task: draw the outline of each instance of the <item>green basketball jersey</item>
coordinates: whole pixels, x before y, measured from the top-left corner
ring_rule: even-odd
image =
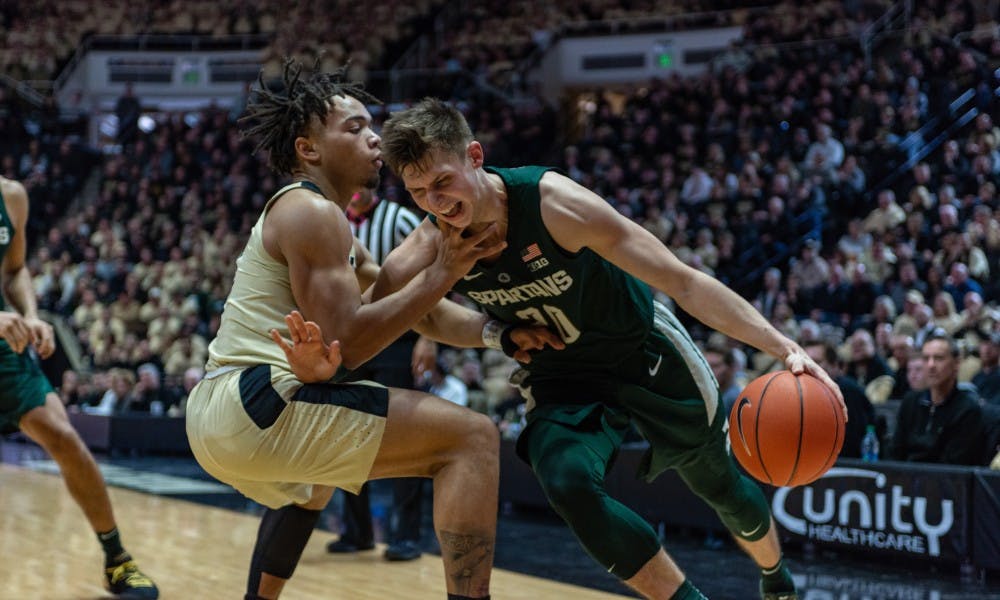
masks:
[[[6,204],[2,192],[0,188],[0,262],[1,264],[11,243],[15,234],[15,229],[7,211]],[[0,295],[0,311],[6,306],[2,295]]]
[[[508,214],[507,247],[493,265],[478,264],[453,288],[477,304],[495,319],[511,323],[535,323],[545,325],[560,335],[567,346],[561,351],[547,349],[534,353],[529,368],[534,379],[567,374],[607,373],[615,371],[615,364],[639,348],[650,332],[653,324],[653,299],[648,286],[587,248],[573,254],[556,245],[542,222],[538,182],[549,167],[526,166],[512,169],[486,168],[503,179],[508,194]]]

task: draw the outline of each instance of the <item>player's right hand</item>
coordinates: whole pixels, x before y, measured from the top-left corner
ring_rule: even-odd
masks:
[[[22,316],[18,313],[10,311],[0,311],[0,338],[6,341],[13,351],[18,354],[21,354],[32,340],[32,332]]]
[[[330,380],[342,363],[339,341],[333,341],[329,345],[325,343],[320,327],[317,323],[305,320],[296,309],[284,317],[290,333],[291,343],[285,340],[276,329],[271,329],[270,336],[283,351],[289,363],[291,370],[302,383],[316,383]]]
[[[839,387],[824,369],[820,366],[800,347],[796,347],[784,357],[783,361],[787,369],[796,375],[805,372],[819,379],[834,395],[838,401],[846,423],[848,420],[848,411],[843,396],[842,392]]]

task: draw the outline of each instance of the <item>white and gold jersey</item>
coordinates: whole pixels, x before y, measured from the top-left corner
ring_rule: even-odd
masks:
[[[276,200],[289,191],[304,188],[319,194],[319,188],[310,182],[296,182],[281,189],[269,200],[253,228],[243,252],[237,260],[237,268],[232,287],[225,304],[218,333],[209,346],[209,358],[205,369],[210,372],[223,367],[243,367],[261,364],[271,364],[287,370],[289,366],[282,350],[269,336],[270,329],[276,329],[287,337],[284,316],[297,308],[292,292],[288,267],[274,259],[265,249],[263,243],[263,223],[268,211]],[[356,264],[352,243],[350,264]]]

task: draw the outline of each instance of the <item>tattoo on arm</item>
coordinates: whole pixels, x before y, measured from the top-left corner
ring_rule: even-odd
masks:
[[[448,576],[462,594],[467,595],[488,593],[488,575],[493,559],[494,537],[462,534],[446,531],[439,531],[439,538]],[[482,589],[472,589],[474,582],[478,582],[477,588],[482,587]]]

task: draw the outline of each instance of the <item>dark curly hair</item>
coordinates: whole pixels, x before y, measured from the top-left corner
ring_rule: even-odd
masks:
[[[265,150],[269,153],[268,164],[277,174],[290,175],[296,165],[295,139],[305,134],[313,117],[324,123],[330,108],[329,99],[334,96],[350,96],[362,102],[380,104],[379,100],[364,90],[362,84],[344,80],[348,65],[344,65],[330,74],[318,71],[319,59],[310,73],[303,74],[303,65],[291,58],[285,58],[281,90],[275,90],[268,87],[261,72],[258,79],[258,87],[248,104],[246,114],[239,119],[245,138],[260,136],[254,152]]]

